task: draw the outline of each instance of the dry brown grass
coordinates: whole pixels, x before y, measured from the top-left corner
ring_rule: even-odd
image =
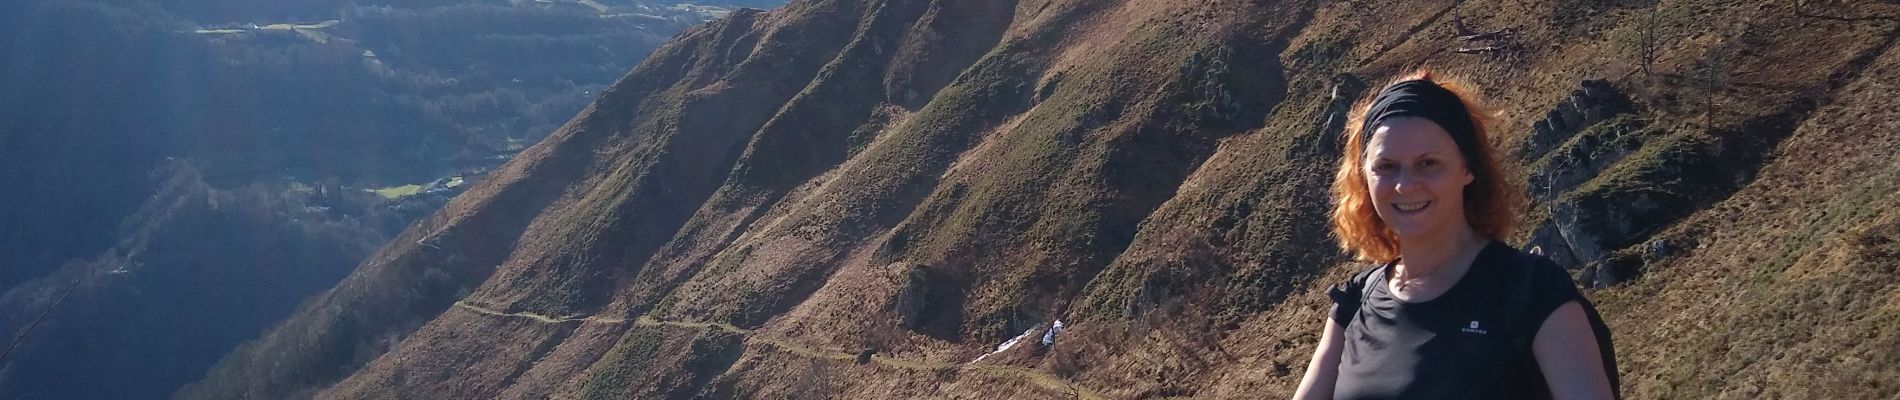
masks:
[[[1802,17],[1781,5],[1677,1],[1646,3],[1465,1],[1458,12],[1476,29],[1518,28],[1525,50],[1503,56],[1451,54],[1450,2],[1407,3],[1409,7],[1231,2],[1020,2],[994,25],[994,48],[958,49],[914,32],[898,35],[905,60],[962,60],[955,79],[880,77],[881,87],[818,96],[845,85],[822,74],[780,77],[764,66],[795,54],[828,55],[827,71],[929,71],[871,50],[876,22],[1001,10],[856,8],[860,3],[801,2],[726,33],[719,45],[699,48],[699,75],[660,76],[687,63],[662,57],[632,74],[622,86],[679,84],[670,103],[641,105],[651,113],[580,123],[624,135],[594,147],[537,146],[511,168],[584,155],[604,157],[589,179],[560,183],[575,195],[523,213],[539,215],[509,259],[474,297],[511,312],[718,322],[752,332],[742,349],[715,346],[704,329],[620,330],[579,321],[531,326],[446,313],[334,390],[338,393],[399,393],[426,388],[461,394],[571,397],[608,392],[731,397],[957,398],[1064,398],[1071,383],[1107,398],[1260,398],[1291,394],[1329,306],[1320,290],[1363,266],[1344,263],[1324,228],[1332,156],[1320,118],[1338,75],[1373,83],[1421,64],[1474,81],[1501,110],[1499,148],[1513,151],[1531,125],[1583,79],[1607,78],[1631,94],[1656,129],[1719,144],[1735,154],[1648,151],[1619,168],[1641,168],[1666,153],[1736,159],[1736,181],[1706,184],[1708,206],[1666,226],[1654,236],[1697,245],[1645,265],[1647,273],[1628,284],[1592,293],[1613,325],[1629,398],[1892,398],[1900,315],[1893,246],[1900,128],[1882,100],[1900,71],[1893,20]],[[703,130],[657,130],[682,115],[723,112],[736,104],[707,100],[763,86],[804,87],[778,104],[772,121],[860,117],[862,126],[826,120],[809,125],[854,127],[810,146],[850,148],[800,159],[774,180],[739,167],[724,175],[669,165],[721,152],[663,144],[702,138]],[[1689,10],[1699,17],[1666,41],[1653,78],[1642,76],[1612,38],[1655,6]],[[1072,327],[1046,355],[1020,349],[959,368],[1009,335],[1060,318]],[[881,103],[847,111],[797,104],[868,96],[889,100],[897,87],[940,79],[949,82],[920,105]],[[636,212],[626,205],[662,205],[684,220],[659,233],[624,236],[639,224],[591,219]],[[916,269],[929,284],[924,326],[900,327],[893,306]],[[797,149],[772,122],[734,142],[740,167],[761,162],[760,148]],[[1695,67],[1713,51],[1729,58],[1715,113],[1708,115]],[[480,193],[529,184],[501,176],[443,215],[508,207],[480,202]],[[668,197],[671,173],[718,183],[701,196]],[[792,32],[849,28],[853,45],[800,42]],[[659,363],[633,369],[626,352],[646,348]],[[878,346],[877,363],[852,363],[865,346]],[[416,380],[449,370],[471,370],[442,383]],[[1844,13],[1900,12],[1883,5],[1854,5]],[[621,246],[651,246],[651,254],[601,252]],[[423,227],[449,230],[468,221],[438,219]],[[536,303],[547,292],[585,301]],[[632,107],[611,94],[599,104]]]

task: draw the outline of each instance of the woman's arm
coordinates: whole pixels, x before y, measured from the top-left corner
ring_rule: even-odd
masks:
[[[1532,344],[1535,357],[1552,393],[1553,398],[1557,400],[1588,399],[1613,399],[1610,383],[1605,371],[1595,335],[1580,304],[1573,300],[1559,307],[1543,322]]]
[[[1343,346],[1343,337],[1340,324],[1329,317],[1326,321],[1322,336],[1294,397],[1295,400],[1323,400],[1332,398],[1336,381],[1339,361]]]

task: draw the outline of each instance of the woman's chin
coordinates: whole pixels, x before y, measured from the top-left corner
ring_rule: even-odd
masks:
[[[1402,240],[1406,240],[1416,238],[1422,238],[1431,235],[1438,230],[1423,224],[1416,224],[1401,223],[1397,224],[1390,224],[1389,227],[1396,236]]]

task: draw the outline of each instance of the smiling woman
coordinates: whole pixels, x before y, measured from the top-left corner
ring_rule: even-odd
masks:
[[[1417,219],[1407,213],[1402,220],[1387,221],[1381,215],[1398,211],[1392,200],[1421,201],[1434,194],[1446,196],[1439,203],[1463,206],[1455,208],[1441,207],[1434,213],[1439,219],[1460,215],[1477,234],[1494,239],[1507,236],[1514,225],[1519,192],[1507,182],[1489,146],[1489,126],[1494,124],[1488,107],[1478,102],[1476,93],[1454,79],[1444,79],[1427,72],[1419,72],[1391,84],[1376,97],[1362,100],[1353,113],[1334,187],[1334,229],[1342,247],[1362,261],[1387,262],[1399,257],[1399,228],[1415,229]],[[1406,188],[1428,189],[1397,198],[1399,178],[1412,178]],[[1444,176],[1452,168],[1460,172],[1459,176]],[[1436,187],[1427,188],[1415,186],[1429,183]],[[1420,165],[1400,164],[1416,160]]]
[[[1295,398],[1304,399],[1417,399],[1526,398],[1603,399],[1616,397],[1613,360],[1603,324],[1564,270],[1544,258],[1522,253],[1500,242],[1512,230],[1521,193],[1506,182],[1488,141],[1489,113],[1472,90],[1423,71],[1396,80],[1355,108],[1334,185],[1334,229],[1342,249],[1376,265],[1328,291],[1336,304]]]

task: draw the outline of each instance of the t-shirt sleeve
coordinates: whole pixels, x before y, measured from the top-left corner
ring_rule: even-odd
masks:
[[[1353,278],[1335,285],[1327,290],[1327,294],[1334,303],[1330,312],[1330,317],[1342,327],[1348,326],[1359,309],[1362,296],[1360,292],[1363,288],[1363,284],[1358,277],[1365,274],[1358,274]]]
[[[1581,293],[1567,271],[1550,260],[1539,257],[1532,267],[1538,269],[1533,276],[1529,308],[1529,315],[1536,316],[1528,321],[1530,332],[1536,332],[1556,309],[1569,302],[1583,298]]]

